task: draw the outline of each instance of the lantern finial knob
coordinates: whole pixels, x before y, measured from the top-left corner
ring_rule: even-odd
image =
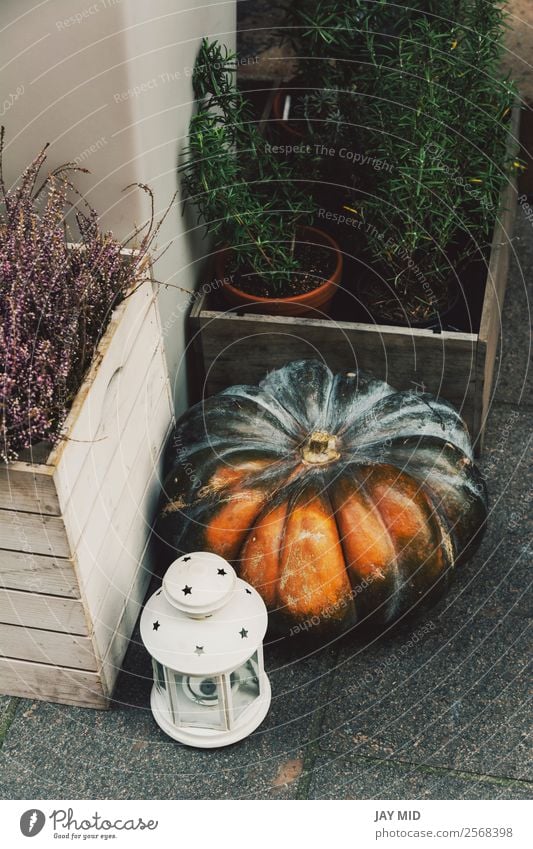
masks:
[[[194,552],[179,558],[170,565],[163,579],[163,591],[166,598],[174,607],[192,618],[203,618],[209,616],[224,606],[230,598],[235,587],[236,573],[230,564],[220,556],[207,552]]]

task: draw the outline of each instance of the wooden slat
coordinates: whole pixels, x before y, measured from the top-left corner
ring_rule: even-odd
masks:
[[[131,581],[131,570],[136,571],[154,516],[154,510],[160,489],[159,471],[162,448],[172,419],[166,387],[160,392],[160,397],[149,405],[150,393],[148,386],[143,394],[145,400],[136,418],[137,448],[126,456],[117,455],[118,468],[113,477],[113,491],[103,488],[99,502],[95,505],[77,549],[78,569],[88,609],[95,623],[95,629],[101,626],[114,628],[117,622],[115,605],[108,610],[102,610],[103,599],[110,593],[119,596],[119,609],[123,593]]]
[[[173,417],[173,412],[169,396],[163,348],[158,348],[152,361],[146,382],[136,400],[135,406],[123,434],[109,470],[108,477],[100,493],[99,503],[103,508],[118,533],[123,526],[121,517],[135,514],[139,519],[142,514],[139,501],[144,489],[149,481]],[[150,522],[151,517],[145,515],[144,518]]]
[[[39,626],[40,628],[85,636],[88,636],[87,624],[82,603],[77,600],[14,590],[8,590],[0,589],[0,623],[32,627]]]
[[[157,346],[159,335],[153,314],[151,320],[146,322],[116,387],[116,394],[111,407],[101,421],[96,440],[87,454],[77,477],[69,486],[70,496],[63,508],[63,516],[67,533],[72,549],[76,547],[81,535],[96,511],[103,514],[97,533],[91,540],[94,545],[110,520],[119,498],[126,475],[144,437],[142,423],[138,420],[152,410],[166,379],[166,368],[162,349]],[[73,465],[62,462],[69,457],[66,451],[56,473],[65,481]],[[102,497],[106,497],[106,505],[102,504]],[[73,444],[69,453],[77,449]]]
[[[67,502],[70,493],[69,486],[76,479],[82,464],[92,445],[100,422],[107,394],[113,379],[118,377],[119,371],[126,363],[147,313],[156,296],[151,283],[148,281],[118,307],[99,346],[91,367],[75,399],[64,426],[68,439],[62,440],[53,451],[48,460],[49,465],[59,466],[61,460],[63,468],[68,461],[72,466],[65,481],[55,475],[56,488],[61,506]],[[62,462],[64,453],[67,457]]]
[[[478,359],[479,369],[479,382],[477,391],[480,399],[478,410],[479,417],[478,428],[483,433],[489,409],[492,387],[495,361],[501,329],[501,323],[510,259],[511,243],[517,207],[517,194],[516,177],[510,180],[502,193],[499,213],[494,232],[480,326]],[[509,161],[515,156],[518,148],[518,138],[520,118],[520,109],[515,106],[507,154]]]
[[[4,509],[0,511],[0,548],[10,549],[16,551],[30,552],[64,558],[70,558],[70,549],[63,521],[61,517],[50,516]]]
[[[149,556],[151,549],[151,541],[149,540],[141,560],[144,568],[136,571],[132,585],[128,589],[119,623],[108,644],[108,648],[102,666],[101,672],[107,694],[112,695],[113,691],[122,663],[130,642],[131,635],[141,611],[144,599],[150,582],[152,567]]]
[[[47,466],[35,465],[18,461],[7,465],[0,465],[0,509],[11,509],[55,516],[60,516],[59,502],[52,477],[53,468]]]
[[[520,158],[525,164],[525,170],[520,172],[518,183],[518,191],[522,194],[533,196],[533,101],[530,99],[533,92],[529,92],[529,98],[521,85],[521,97],[527,96],[527,99],[522,101],[522,109],[520,119],[520,143],[519,154]]]
[[[474,443],[474,453],[476,457],[480,458],[482,450],[486,420],[485,403],[485,375],[487,363],[487,342],[478,338],[476,357],[476,371],[477,375],[476,384],[476,403],[474,411],[474,431],[476,435]]]
[[[47,630],[10,625],[0,624],[0,656],[38,662],[91,671],[97,671],[97,664],[91,638]]]
[[[73,598],[80,598],[80,592],[77,577],[71,560],[62,559],[25,552],[18,552],[7,550],[0,550],[0,587]]]
[[[109,701],[104,694],[99,674],[86,671],[62,668],[62,667],[14,659],[0,658],[0,688],[4,694],[92,708],[105,709],[109,707]]]
[[[100,581],[98,588],[101,604],[94,619],[94,637],[99,654],[103,658],[107,653],[123,611],[130,598],[131,588],[138,581],[147,583],[150,578],[150,564],[146,562],[147,543],[150,536],[150,527],[155,514],[161,485],[160,474],[163,453],[162,449],[155,463],[152,476],[139,502],[139,508],[142,514],[151,517],[148,523],[140,521],[126,512],[122,515],[123,527],[128,543],[118,554],[116,558],[112,557],[110,563],[115,569],[109,573],[107,584]],[[106,549],[114,544],[111,539],[106,544]],[[140,556],[135,553],[145,552]]]
[[[317,319],[307,319],[245,314],[239,316],[229,312],[222,313],[200,308],[192,318],[201,329],[208,395],[235,384],[257,382],[270,370],[296,359],[320,357],[335,371],[359,368],[368,371],[401,390],[424,386],[429,391],[453,403],[461,412],[471,430],[474,424],[477,336],[473,334],[446,332],[436,334],[426,330],[417,330]]]

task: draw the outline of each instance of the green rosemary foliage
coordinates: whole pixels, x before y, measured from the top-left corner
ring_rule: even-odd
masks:
[[[289,21],[293,35],[292,40],[300,60],[301,77],[310,88],[324,89],[329,87],[335,91],[350,89],[354,80],[354,67],[364,43],[363,33],[371,26],[388,28],[395,15],[388,1],[348,0],[295,0],[289,13]]]
[[[341,143],[346,132],[345,122],[346,116],[354,111],[353,103],[358,91],[358,65],[364,41],[363,33],[373,19],[388,6],[386,0],[371,4],[363,0],[352,0],[342,3],[337,0],[296,0],[289,13],[293,44],[299,58],[299,76],[306,91],[299,95],[299,103],[294,112],[295,116],[302,117],[306,120],[308,133],[316,143]]]
[[[262,136],[255,125],[245,98],[235,87],[235,56],[218,43],[203,40],[194,70],[193,87],[198,103],[198,113],[191,119],[184,164],[179,167],[188,197],[195,205],[199,218],[218,246],[229,245],[232,249],[232,272],[245,272],[249,280],[255,279],[267,284],[273,296],[281,296],[283,289],[299,266],[294,254],[294,242],[297,226],[305,221],[312,208],[312,200],[295,186],[288,164],[269,151]]]
[[[371,174],[351,173],[352,187],[360,191],[370,257],[401,296],[406,297],[414,274],[444,288],[450,275],[450,261],[455,269],[488,243],[496,214],[499,195],[510,165],[505,160],[508,122],[515,94],[514,87],[501,75],[500,64],[506,15],[503,0],[409,0],[405,4],[359,0],[296,0],[292,14],[294,37],[300,59],[301,78],[308,89],[301,106],[310,134],[323,143],[345,144],[391,166]]]
[[[502,79],[497,66],[501,44],[502,13],[499,3],[484,2],[447,4],[465,8],[459,21],[435,21],[427,16],[417,16],[405,32],[382,47],[379,55],[373,48],[372,35],[367,40],[369,57],[368,90],[365,109],[365,146],[381,159],[391,163],[392,169],[377,175],[373,191],[363,204],[369,248],[375,261],[387,263],[390,279],[396,286],[402,277],[402,295],[414,266],[436,284],[450,277],[450,257],[456,267],[487,245],[495,218],[500,191],[509,169],[505,159],[507,123],[515,94],[512,84]],[[397,251],[383,251],[384,243],[399,247]]]

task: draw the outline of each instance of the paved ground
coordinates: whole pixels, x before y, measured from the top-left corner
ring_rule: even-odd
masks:
[[[533,477],[528,446],[533,408],[532,377],[527,373],[533,269],[533,225],[519,212],[514,245],[516,249],[503,317],[502,353],[497,367],[496,386],[482,465],[491,496],[490,526],[478,555],[458,576],[449,596],[414,626],[372,644],[334,646],[302,659],[291,657],[283,647],[267,647],[266,659],[274,694],[271,712],[261,729],[243,743],[225,750],[202,752],[182,748],[160,733],[147,707],[150,683],[148,658],[135,636],[119,682],[116,707],[106,713],[0,696],[0,796],[8,798],[530,798],[532,777],[527,743],[528,717],[527,567],[531,561],[531,513]]]

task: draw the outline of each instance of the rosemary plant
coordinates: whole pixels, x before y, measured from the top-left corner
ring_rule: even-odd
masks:
[[[289,165],[271,152],[253,121],[247,102],[235,85],[236,57],[217,42],[203,40],[197,59],[193,76],[193,86],[199,109],[190,122],[188,144],[183,163],[179,168],[188,197],[195,205],[200,220],[217,245],[231,247],[231,272],[246,279],[248,289],[266,285],[271,297],[283,297],[287,293],[287,287],[300,267],[294,250],[297,227],[305,221],[312,208],[312,200],[295,186]]]
[[[495,219],[500,190],[508,172],[505,157],[507,122],[514,96],[513,86],[499,74],[497,64],[501,47],[502,19],[501,3],[473,2],[451,3],[460,17],[454,20],[417,15],[401,35],[375,50],[373,34],[367,34],[368,69],[365,114],[365,144],[375,155],[393,166],[377,175],[373,190],[363,202],[365,230],[372,259],[379,266],[396,298],[423,320],[445,305],[445,291],[453,274],[467,259],[486,248]]]
[[[289,13],[293,44],[299,58],[299,81],[302,86],[292,115],[306,122],[308,134],[318,143],[330,143],[342,142],[346,129],[346,115],[354,111],[353,102],[358,93],[357,68],[360,50],[363,42],[362,34],[369,22],[386,3],[382,0],[371,7],[365,0],[354,0],[340,4],[334,0],[296,0]]]

